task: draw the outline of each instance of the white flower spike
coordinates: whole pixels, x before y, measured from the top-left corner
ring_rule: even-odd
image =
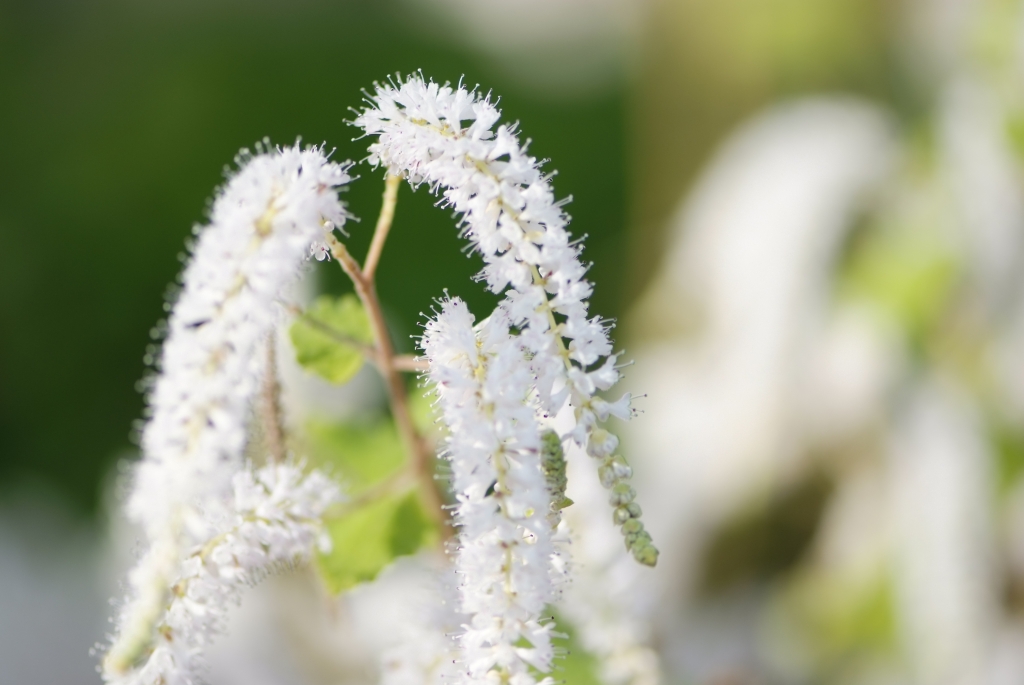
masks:
[[[131,595],[119,615],[118,632],[104,660],[103,673],[106,682],[150,684],[191,683],[187,663],[210,626],[181,618],[199,605],[181,583],[215,572],[223,575],[226,561],[209,559],[203,552],[221,532],[221,522],[235,520],[248,505],[239,496],[250,401],[259,386],[265,357],[261,351],[280,314],[277,301],[296,278],[315,245],[323,241],[325,227],[342,226],[347,216],[336,189],[350,180],[346,166],[330,162],[321,149],[294,147],[270,150],[259,147],[255,156],[245,151],[237,158],[240,169],[219,193],[211,211],[210,225],[202,229],[182,278],[182,290],[170,316],[157,377],[148,398],[149,419],[142,433],[143,459],[136,470],[126,513],[144,529],[149,548],[129,577]],[[239,563],[246,574],[256,570],[259,544],[270,544],[262,553],[272,562],[298,555],[298,548],[284,538],[307,541],[302,522],[283,526],[272,542],[236,533],[231,547],[217,546],[211,553],[230,548],[236,554],[247,539],[257,545]],[[266,478],[283,479],[284,475],[259,477],[273,498],[278,491]],[[286,480],[300,487],[291,475]]]
[[[544,607],[556,599],[556,555],[549,516],[551,498],[541,460],[541,433],[530,398],[534,382],[520,338],[510,335],[508,312],[501,306],[474,330],[472,316],[462,300],[444,300],[440,314],[428,323],[422,342],[445,421],[450,430],[446,448],[457,496],[456,523],[461,528],[456,569],[461,577],[461,610],[470,620],[460,638],[466,683],[510,683],[532,685],[537,682],[533,674],[552,671],[552,623],[541,620]]]
[[[109,682],[163,685],[190,685],[202,681],[201,670],[205,664],[203,652],[214,636],[224,631],[228,606],[238,603],[243,586],[251,584],[279,566],[305,561],[318,546],[326,552],[328,540],[323,534],[321,519],[327,507],[339,499],[339,489],[329,478],[316,471],[304,476],[300,468],[289,464],[270,464],[255,472],[247,469],[235,474],[232,513],[222,521],[210,521],[212,536],[185,560],[164,612],[157,625],[157,636],[149,647],[147,659],[138,669],[122,677],[108,678]]]

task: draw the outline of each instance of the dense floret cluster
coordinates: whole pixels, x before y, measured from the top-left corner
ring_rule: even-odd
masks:
[[[280,315],[277,302],[329,228],[342,225],[347,216],[336,189],[350,180],[346,166],[330,162],[320,148],[293,147],[239,155],[239,171],[222,189],[213,206],[208,227],[197,229],[198,238],[182,277],[182,289],[169,318],[167,336],[159,362],[159,374],[148,396],[148,419],[142,434],[143,459],[135,470],[133,488],[127,504],[129,518],[143,528],[148,548],[129,577],[130,596],[119,616],[118,631],[102,665],[107,682],[140,683],[189,682],[172,680],[159,664],[150,670],[148,661],[166,662],[166,652],[155,648],[157,640],[183,642],[171,623],[163,621],[170,607],[186,605],[178,593],[198,553],[218,534],[216,522],[237,518],[237,477],[242,468],[251,398],[257,390],[264,371],[263,347]]]
[[[532,668],[544,674],[552,670],[551,624],[541,621],[544,608],[556,598],[552,528],[547,516],[551,499],[540,457],[541,437],[532,402],[533,380],[521,340],[509,333],[509,313],[501,306],[474,330],[472,314],[460,299],[445,300],[437,317],[428,323],[421,343],[430,365],[429,378],[435,386],[444,421],[450,432],[445,446],[458,499],[456,524],[461,528],[456,569],[460,576],[460,611],[469,616],[469,624],[460,638],[467,682],[533,684]]]

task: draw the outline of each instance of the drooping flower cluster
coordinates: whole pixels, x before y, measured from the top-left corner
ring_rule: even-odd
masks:
[[[632,470],[617,453],[618,438],[600,425],[610,417],[631,418],[630,394],[611,404],[595,393],[609,390],[620,378],[606,323],[588,314],[588,299],[592,292],[579,252],[566,229],[568,220],[537,160],[520,144],[514,126],[499,124],[500,110],[475,91],[427,82],[417,74],[396,85],[379,84],[369,106],[357,117],[355,124],[379,139],[370,146],[369,162],[386,167],[391,174],[405,175],[413,185],[425,183],[462,217],[462,231],[486,263],[480,277],[493,292],[506,294],[505,305],[511,324],[521,329],[520,340],[529,353],[540,408],[553,416],[569,397],[577,422],[570,436],[600,463],[602,484],[610,489],[615,523],[623,527],[627,547],[642,564],[654,565],[658,553],[639,520],[640,510],[628,483]]]
[[[258,385],[264,356],[257,353],[279,315],[276,305],[286,287],[295,280],[312,247],[322,241],[325,220],[342,226],[347,216],[335,189],[350,180],[345,167],[328,161],[321,149],[293,147],[239,159],[244,166],[225,186],[213,206],[209,226],[201,230],[190,261],[182,276],[182,291],[172,311],[160,362],[160,374],[148,398],[150,417],[141,437],[145,460],[139,465],[135,489],[128,503],[130,517],[148,527],[162,527],[182,505],[195,498],[223,492],[238,469],[246,437],[246,419],[249,402]]]
[[[209,522],[213,534],[204,545],[187,557],[172,588],[166,610],[156,626],[156,637],[145,662],[126,682],[188,685],[202,681],[200,670],[204,664],[203,652],[215,635],[224,631],[227,608],[238,600],[242,586],[251,584],[277,567],[305,560],[317,546],[326,552],[330,540],[323,535],[321,520],[327,507],[339,499],[338,487],[329,479],[316,470],[305,476],[301,469],[292,464],[270,464],[254,472],[249,469],[238,472],[233,479],[233,505],[227,519]]]
[[[223,188],[213,205],[209,226],[202,229],[182,278],[182,290],[171,314],[157,378],[148,397],[149,418],[142,435],[143,460],[138,466],[126,512],[145,532],[149,547],[129,578],[132,593],[119,618],[118,633],[103,663],[107,682],[132,683],[190,682],[187,678],[175,681],[162,666],[170,652],[156,648],[157,643],[190,645],[187,622],[179,626],[168,613],[168,607],[197,606],[186,596],[179,596],[182,581],[189,576],[188,563],[219,534],[216,522],[235,519],[246,501],[237,497],[250,401],[260,383],[265,356],[260,353],[279,315],[277,303],[286,287],[295,280],[303,263],[324,239],[323,231],[343,224],[347,215],[337,196],[337,187],[348,182],[347,166],[329,162],[322,149],[293,147],[239,156],[240,171]],[[280,559],[292,554],[295,547],[286,545],[273,553]],[[160,660],[151,670],[146,661]]]
[[[460,638],[467,682],[534,684],[534,672],[549,673],[552,665],[551,624],[542,621],[543,608],[557,597],[553,570],[555,550],[548,515],[551,499],[541,461],[541,434],[531,396],[536,385],[520,338],[510,335],[511,316],[502,306],[474,330],[472,314],[460,299],[445,300],[437,317],[428,323],[421,343],[430,365],[429,377],[435,386],[443,416],[450,431],[446,446],[457,499],[456,522],[460,530],[456,569],[461,578],[461,610],[471,621]]]

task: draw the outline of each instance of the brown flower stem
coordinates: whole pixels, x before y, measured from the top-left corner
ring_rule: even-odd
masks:
[[[370,247],[367,254],[362,271],[365,278],[372,283],[375,279],[375,274],[389,230],[393,221],[395,209],[397,202],[397,195],[401,177],[389,173],[386,178],[382,206]]]
[[[416,429],[409,410],[405,387],[399,375],[399,366],[407,366],[406,357],[396,357],[376,291],[375,283],[372,277],[363,271],[344,245],[331,234],[327,234],[326,239],[333,256],[352,281],[357,294],[367,312],[375,340],[376,364],[385,382],[393,415],[400,437],[410,457],[410,465],[420,483],[422,493],[432,514],[441,525],[442,535],[447,539],[451,534],[447,512],[439,486],[434,477],[433,462],[434,455]],[[390,192],[392,206],[388,206],[389,191],[392,184],[397,191],[397,183],[389,175],[385,193],[385,204],[371,245],[383,245],[394,210],[394,191]],[[378,256],[373,260],[367,259],[367,266],[375,266]]]

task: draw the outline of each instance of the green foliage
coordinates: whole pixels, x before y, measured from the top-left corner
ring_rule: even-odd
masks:
[[[435,543],[439,537],[438,529],[425,511],[417,490],[412,489],[396,494],[389,494],[373,500],[328,522],[327,529],[332,541],[332,552],[318,555],[318,567],[329,590],[334,593],[340,593],[360,583],[373,580],[381,570],[397,557],[414,553],[422,546]]]
[[[308,451],[312,460],[318,465],[339,474],[349,495],[355,496],[397,474],[405,464],[406,456],[395,426],[389,419],[375,422],[330,423],[312,422],[307,426]]]
[[[327,521],[326,526],[332,541],[332,552],[318,556],[318,568],[330,592],[338,593],[372,579],[396,557],[412,554],[422,547],[438,542],[439,530],[422,503],[417,488],[401,482],[401,473],[408,460],[392,420],[332,424],[313,422],[307,428],[308,449],[312,460],[318,465],[332,471],[340,478],[353,502]]]
[[[290,337],[296,352],[297,361],[306,369],[334,383],[343,384],[350,380],[361,368],[364,360],[361,348],[372,346],[373,337],[368,316],[356,296],[348,294],[338,298],[322,295],[295,321],[290,330]]]

